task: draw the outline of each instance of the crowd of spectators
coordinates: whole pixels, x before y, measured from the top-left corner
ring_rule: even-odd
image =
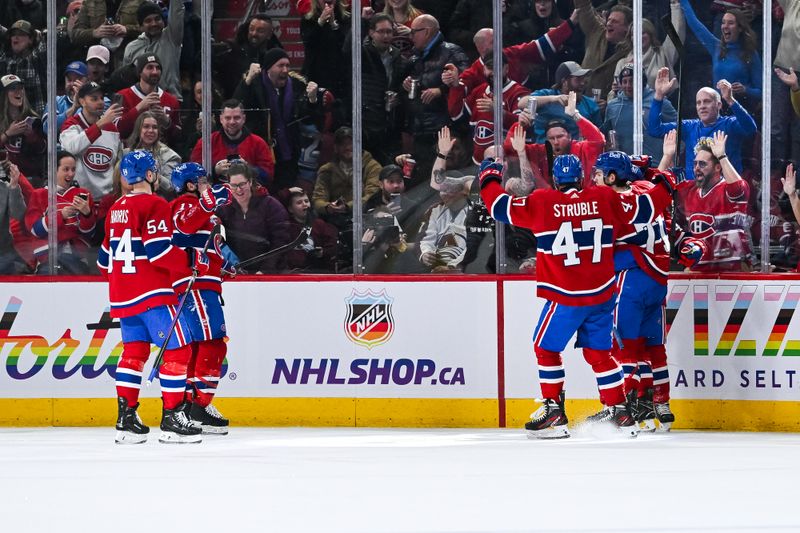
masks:
[[[670,231],[676,245],[689,236],[707,240],[709,253],[697,270],[750,271],[759,253],[769,253],[775,268],[797,268],[797,197],[792,162],[800,159],[800,83],[793,67],[800,65],[800,3],[786,0],[643,0],[642,64],[634,64],[630,0],[502,0],[503,54],[493,55],[492,1],[472,0],[292,0],[305,58],[297,69],[281,40],[280,23],[252,6],[229,39],[214,39],[211,58],[200,57],[199,4],[189,0],[58,0],[56,110],[46,108],[47,59],[44,0],[6,0],[0,14],[0,274],[48,273],[48,174],[53,173],[57,189],[59,271],[74,274],[94,273],[92,254],[101,240],[107,207],[126,191],[117,164],[129,150],[146,149],[159,161],[161,179],[157,194],[173,199],[170,173],[182,161],[201,162],[204,141],[211,145],[210,181],[230,183],[234,201],[219,211],[231,249],[243,261],[286,244],[308,227],[308,239],[295,249],[248,266],[248,273],[352,272],[354,243],[360,239],[366,273],[487,272],[495,266],[494,228],[478,195],[477,166],[501,141],[509,170],[506,189],[517,195],[552,186],[553,158],[570,152],[580,158],[589,187],[594,160],[605,150],[634,151],[634,120],[642,120],[644,152],[684,177]],[[514,271],[531,272],[536,243],[532,233],[507,227],[504,253]],[[761,17],[773,18],[774,76],[762,81]],[[360,173],[354,170],[352,84],[361,84],[362,147]],[[760,246],[761,187],[772,187],[771,242]],[[362,25],[361,78],[351,76],[351,25]],[[766,83],[772,84],[772,132],[761,132],[762,96]],[[760,138],[772,134],[772,175],[761,176]],[[57,128],[58,168],[47,169],[47,131]],[[642,69],[642,109],[634,109],[635,69]],[[212,65],[213,83],[206,87],[199,80],[204,59]],[[363,210],[363,234],[354,236],[354,208]],[[201,113],[202,93],[212,92],[212,114]],[[494,106],[501,100],[503,124],[495,129]],[[353,177],[361,175],[361,198],[354,198]],[[211,139],[202,139],[203,121],[211,121]],[[494,94],[494,77],[502,78],[502,97]],[[667,21],[682,42],[669,38]]]

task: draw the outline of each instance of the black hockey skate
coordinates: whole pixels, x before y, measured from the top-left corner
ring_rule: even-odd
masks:
[[[205,407],[203,407],[193,402],[187,412],[191,422],[198,424],[204,434],[228,435],[229,420],[227,419],[211,404]]]
[[[550,439],[568,438],[570,434],[567,426],[568,422],[564,407],[564,395],[562,391],[558,401],[551,399],[537,399],[536,402],[543,404],[535,412],[531,414],[531,420],[524,425],[529,438]]]
[[[670,431],[671,427],[675,420],[675,416],[670,409],[669,402],[662,403],[654,403],[654,412],[660,426],[660,430],[666,432]]]
[[[653,388],[648,388],[643,397],[638,398],[635,413],[635,417],[636,421],[640,426],[641,431],[652,432],[656,430],[654,405],[653,404]]]
[[[140,444],[146,442],[150,428],[143,424],[137,413],[138,405],[134,407],[129,407],[126,397],[118,397],[118,418],[116,424],[117,433],[115,439],[116,444]]]
[[[159,442],[164,443],[200,443],[202,440],[200,427],[194,425],[187,416],[185,407],[182,403],[173,409],[163,409],[162,420],[160,426],[162,432],[159,438]]]
[[[638,425],[625,404],[620,404],[613,406],[607,406],[601,411],[587,418],[585,423],[591,425],[604,424],[609,425],[617,429],[623,434],[632,437],[637,437],[639,429]]]

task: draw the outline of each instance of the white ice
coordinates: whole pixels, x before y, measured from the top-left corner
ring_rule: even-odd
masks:
[[[520,430],[292,429],[233,428],[229,436],[207,437],[200,445],[164,445],[157,443],[157,427],[143,446],[115,446],[113,428],[39,428],[35,429],[0,429],[0,532],[135,532],[152,531],[211,532],[488,532],[563,531],[635,532],[800,531],[798,487],[800,480],[800,434],[675,432],[627,438],[586,435],[559,441],[528,441]]]

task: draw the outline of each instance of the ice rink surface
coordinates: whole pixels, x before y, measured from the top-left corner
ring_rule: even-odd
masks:
[[[164,445],[157,443],[158,429],[154,428],[146,445],[116,446],[113,428],[0,429],[0,532],[60,532],[216,531],[221,532],[495,532],[549,531],[656,532],[800,532],[800,434],[674,432],[629,439],[603,434],[584,434],[560,441],[528,441],[521,430],[299,429],[234,428],[227,437],[207,437],[200,445]]]

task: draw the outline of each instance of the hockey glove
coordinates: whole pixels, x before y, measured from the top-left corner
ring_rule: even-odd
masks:
[[[650,178],[651,182],[655,184],[662,184],[667,189],[670,194],[674,194],[677,188],[678,180],[675,174],[668,170],[666,171],[656,171]]]
[[[238,272],[236,268],[235,264],[228,261],[224,261],[221,267],[222,275],[232,278],[236,276]]]
[[[489,182],[494,181],[501,185],[502,185],[503,166],[502,163],[496,162],[494,158],[485,158],[480,166],[479,176],[481,189],[483,189]]]
[[[216,208],[229,204],[231,201],[231,190],[228,184],[218,184],[208,188],[200,194],[200,205],[203,210],[209,213],[214,212]]]
[[[678,261],[683,265],[691,269],[701,261],[707,250],[707,246],[704,240],[690,237],[683,241],[678,257]]]
[[[202,277],[206,275],[210,268],[210,262],[208,256],[197,249],[192,248],[187,250],[189,258],[189,265],[196,277]]]

